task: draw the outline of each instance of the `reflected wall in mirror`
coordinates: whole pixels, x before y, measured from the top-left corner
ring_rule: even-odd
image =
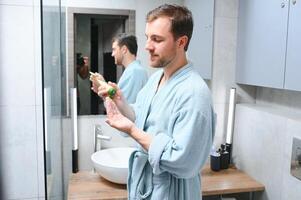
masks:
[[[69,46],[73,45],[73,51],[69,52],[69,56],[74,58],[69,60],[69,66],[73,66],[74,84],[78,91],[78,96],[77,100],[78,108],[78,114],[82,115],[105,114],[105,109],[103,105],[102,99],[97,96],[91,89],[91,84],[89,80],[89,71],[101,73],[107,81],[118,82],[119,79],[123,71],[123,67],[117,67],[112,56],[112,38],[119,33],[125,33],[123,32],[134,34],[135,32],[135,11],[127,10],[93,9],[79,8],[69,8],[68,16],[70,16],[69,20],[69,34],[74,36],[73,41],[69,39]],[[74,34],[70,33],[71,30]]]

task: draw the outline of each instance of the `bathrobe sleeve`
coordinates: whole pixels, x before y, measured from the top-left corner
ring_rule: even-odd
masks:
[[[192,96],[182,99],[182,103],[178,105],[176,110],[169,119],[167,132],[160,132],[155,134],[149,148],[149,161],[152,167],[154,174],[160,174],[164,172],[167,172],[178,178],[191,178],[199,174],[201,168],[207,160],[212,143],[215,122],[214,121],[214,113],[211,107],[210,103],[206,103],[206,98],[204,103],[197,103],[203,100],[193,98],[193,94]]]
[[[118,84],[119,88],[121,89],[124,96],[128,103],[135,103],[137,95],[139,92],[143,87],[147,80],[147,75],[142,70],[138,69],[131,69],[122,75]]]

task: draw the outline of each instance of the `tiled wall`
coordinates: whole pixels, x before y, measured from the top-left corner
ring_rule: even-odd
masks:
[[[284,108],[275,107],[268,105],[244,104],[239,104],[236,108],[236,113],[235,128],[233,144],[233,159],[237,167],[246,172],[258,181],[265,185],[265,193],[256,194],[255,199],[260,200],[297,200],[301,199],[301,181],[297,179],[290,174],[290,165],[293,137],[301,138],[301,113]]]
[[[277,89],[267,88],[265,88],[261,87],[257,89],[256,99],[256,103],[262,105],[267,105],[271,106],[285,108],[294,111],[298,110],[301,111],[301,92],[299,91],[293,91]]]
[[[45,195],[44,188],[43,149],[42,112],[41,68],[40,17],[39,1],[27,0],[0,0],[0,78],[1,82],[0,87],[0,155],[1,159],[0,164],[0,180],[2,189],[1,199],[43,199]]]

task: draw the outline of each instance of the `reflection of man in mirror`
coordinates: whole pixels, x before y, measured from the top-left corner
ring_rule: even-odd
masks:
[[[116,66],[123,66],[125,69],[118,83],[118,87],[123,91],[123,94],[128,103],[135,103],[138,92],[140,91],[147,81],[148,77],[146,69],[144,68],[136,58],[138,48],[137,41],[135,36],[122,33],[114,37],[112,41],[112,55],[114,58]]]
[[[76,56],[77,57],[76,62],[76,66],[77,64],[76,69],[78,74],[82,79],[86,79],[87,78],[89,74],[88,57],[83,57],[81,53],[77,53]]]
[[[123,91],[123,95],[125,99],[128,103],[135,103],[137,95],[146,83],[148,79],[147,71],[140,63],[136,58],[138,48],[137,41],[136,37],[134,35],[130,35],[125,33],[121,33],[116,36],[112,39],[112,57],[114,57],[115,64],[118,66],[124,67],[125,69],[122,74],[120,78],[118,83],[118,87]],[[93,77],[91,80],[93,84],[92,90],[97,93],[97,88],[93,88],[98,84],[93,83]],[[104,80],[103,76],[97,73],[95,77],[100,80]]]
[[[81,53],[77,53],[76,56],[76,66],[77,74],[78,74],[80,78],[85,79],[89,76],[89,64],[88,57],[83,57]],[[77,86],[77,111],[79,114],[80,110],[80,100],[79,89]],[[77,82],[78,84],[78,81]]]
[[[145,33],[146,37],[146,49],[149,54],[150,66],[160,69],[151,76],[145,86],[139,93],[135,104],[131,105],[127,104],[122,95],[123,91],[113,83],[109,84],[116,88],[117,92],[113,99],[106,97],[107,123],[111,126],[126,133],[133,138],[140,144],[138,150],[134,151],[129,160],[128,195],[128,200],[140,199],[157,200],[161,199],[168,200],[194,200],[201,199],[200,190],[200,170],[208,158],[214,136],[215,118],[210,91],[206,84],[185,56],[193,30],[193,21],[191,12],[183,6],[165,4],[149,12],[147,16]],[[106,96],[107,90],[97,90],[100,95]]]

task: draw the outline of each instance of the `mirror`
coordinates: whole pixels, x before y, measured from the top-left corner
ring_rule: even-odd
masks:
[[[112,56],[112,50],[111,41],[114,36],[119,33],[125,32],[126,21],[129,16],[117,15],[103,15],[77,14],[75,17],[75,40],[76,64],[76,73],[77,71],[76,79],[78,95],[78,115],[101,114],[105,114],[105,109],[101,100],[95,93],[90,90],[91,86],[89,79],[89,71],[101,73],[105,79],[114,82],[118,81],[122,73],[122,67],[117,67],[114,62],[114,58]],[[84,58],[87,59],[84,63]]]
[[[69,26],[69,31],[73,29],[73,47],[74,51],[68,54],[73,58],[73,62],[69,62],[69,68],[72,66],[74,77],[74,85],[77,89],[77,93],[78,114],[81,115],[105,114],[105,109],[103,105],[102,99],[97,96],[91,89],[91,85],[88,72],[90,71],[102,74],[106,81],[118,82],[123,72],[123,67],[115,65],[114,57],[112,57],[112,41],[113,37],[120,33],[128,33],[135,34],[135,11],[131,10],[122,10],[74,8],[70,8],[68,12],[69,16],[71,17],[73,26]],[[72,47],[71,40],[68,44]]]

